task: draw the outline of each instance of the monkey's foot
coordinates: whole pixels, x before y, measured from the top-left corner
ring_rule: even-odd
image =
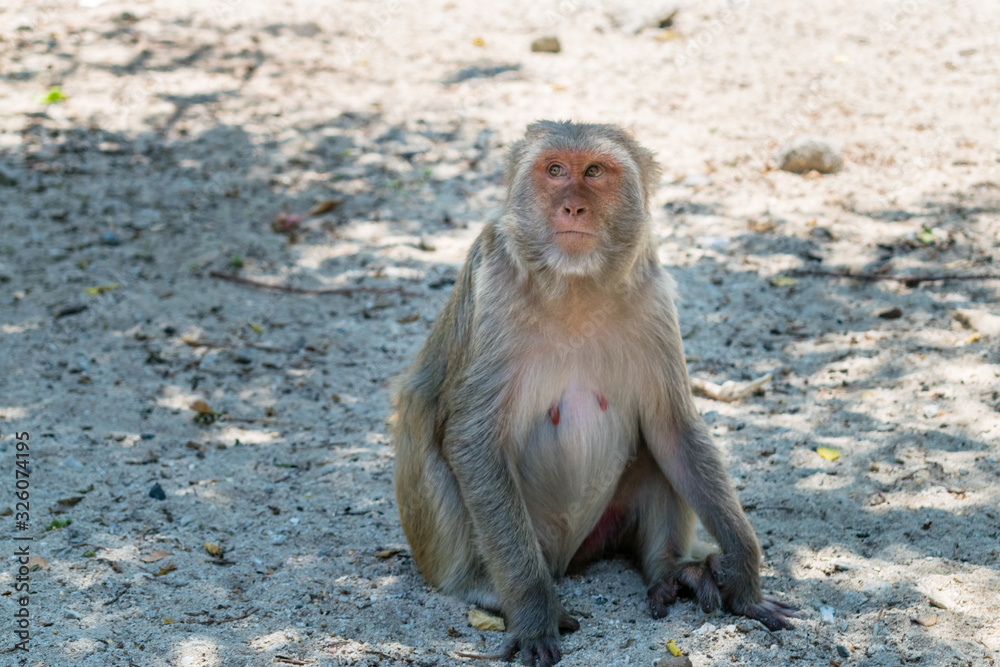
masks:
[[[678,573],[662,578],[651,586],[647,592],[651,613],[654,618],[662,618],[668,615],[668,606],[674,603],[681,593],[687,593],[694,597],[705,612],[712,612],[722,607],[722,598],[713,573],[716,556],[711,554],[703,561],[686,564]]]
[[[505,661],[510,662],[519,654],[522,662],[530,667],[550,667],[561,661],[562,656],[559,647],[557,637],[545,637],[523,638],[512,637],[507,642],[501,652],[501,656]]]
[[[757,620],[773,631],[784,629],[794,629],[790,619],[796,617],[797,608],[770,596],[763,596],[762,601],[755,603],[729,603],[727,606],[733,613]]]

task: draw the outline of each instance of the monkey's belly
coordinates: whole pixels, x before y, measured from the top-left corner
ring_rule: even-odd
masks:
[[[591,386],[574,381],[538,416],[521,452],[518,469],[523,496],[544,553],[555,574],[562,574],[578,549],[597,524],[611,500],[634,447],[636,432],[634,421],[623,418],[628,411]]]

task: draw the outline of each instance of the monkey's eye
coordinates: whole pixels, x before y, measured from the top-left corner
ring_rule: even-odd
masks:
[[[552,177],[556,177],[564,175],[565,169],[561,166],[557,164],[552,164],[548,169],[548,174]]]
[[[596,177],[602,174],[604,170],[597,164],[588,166],[585,172],[585,176],[590,177]]]

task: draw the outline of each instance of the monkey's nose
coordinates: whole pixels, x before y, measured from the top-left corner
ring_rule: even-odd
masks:
[[[563,212],[571,216],[577,216],[583,214],[586,210],[585,206],[576,206],[564,205]]]

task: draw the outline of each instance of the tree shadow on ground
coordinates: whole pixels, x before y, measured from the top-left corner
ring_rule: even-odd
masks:
[[[466,606],[427,590],[397,600],[419,580],[399,528],[391,488],[391,451],[384,431],[388,380],[407,365],[446,296],[457,267],[426,248],[443,239],[467,243],[465,227],[500,202],[498,150],[490,129],[470,120],[394,123],[370,109],[296,121],[262,114],[251,127],[211,120],[224,105],[246,102],[239,87],[195,95],[158,94],[173,110],[144,119],[145,130],[131,135],[36,113],[27,120],[19,147],[0,149],[9,184],[1,186],[4,371],[0,387],[9,426],[37,430],[46,447],[38,505],[75,521],[47,543],[57,583],[82,597],[88,633],[96,637],[138,607],[160,626],[164,618],[219,620],[256,608],[253,628],[234,641],[226,624],[199,626],[200,636],[220,647],[244,646],[252,639],[324,623],[339,637],[383,653],[411,647],[406,623],[442,628],[436,649],[454,650],[447,626],[463,615]],[[995,446],[935,422],[883,417],[863,395],[914,371],[907,355],[929,353],[942,365],[969,363],[962,348],[922,342],[919,326],[944,326],[950,309],[983,301],[964,287],[928,286],[900,294],[881,286],[803,279],[779,300],[763,297],[776,287],[738,264],[740,255],[781,253],[819,262],[826,240],[775,233],[734,238],[733,256],[672,269],[684,293],[700,295],[681,306],[694,372],[727,378],[787,365],[810,386],[779,375],[766,396],[750,399],[748,411],[713,410],[708,420],[730,451],[744,504],[767,549],[767,586],[809,606],[818,600],[851,614],[886,610],[897,636],[924,597],[913,581],[886,581],[887,587],[860,592],[850,573],[875,562],[932,558],[946,570],[964,562],[984,568],[983,584],[997,586],[995,551],[960,539],[971,530],[997,536],[996,490],[981,482],[995,475]],[[193,38],[182,43],[164,39],[126,64],[97,65],[133,86],[141,76],[200,68],[223,72],[242,65],[248,77],[263,64],[259,49],[233,54]],[[213,270],[299,287],[404,288],[418,296],[362,292],[332,299],[268,292],[216,280]],[[676,200],[667,204],[669,214],[722,215],[722,206]],[[175,552],[176,575],[138,559],[165,543]],[[937,209],[966,221],[997,213],[988,203],[956,209],[942,200]],[[815,445],[851,437],[839,465],[815,458]],[[668,632],[639,614],[643,590],[634,587],[629,615],[645,633]],[[837,364],[858,356],[875,360],[858,375],[842,379]],[[195,548],[209,539],[223,542],[232,562],[218,562]],[[877,317],[882,304],[900,304],[916,324]],[[197,397],[211,404],[211,423],[196,426],[190,404]],[[43,385],[43,403],[16,398],[25,382]],[[920,493],[949,507],[908,506],[896,498]],[[182,608],[181,589],[198,591],[203,609]],[[454,82],[504,73],[490,69],[462,69]],[[308,36],[307,26],[270,26],[269,34]],[[102,37],[127,44],[134,30],[123,24]],[[803,415],[798,426],[773,426],[777,414]],[[575,604],[590,614],[601,606],[589,594]],[[56,502],[94,484],[72,508]],[[890,334],[871,344],[849,342],[874,331]],[[161,505],[147,495],[155,482],[168,492]],[[817,520],[829,525],[829,532],[803,540]],[[960,453],[969,476],[941,457]],[[943,651],[949,640],[925,637],[925,646]],[[818,572],[816,557],[845,561]],[[22,69],[5,75],[19,81],[39,74]],[[604,563],[589,570],[600,575],[620,565]],[[727,312],[756,312],[754,318],[725,318]],[[873,219],[897,219],[888,211],[870,213]],[[117,660],[130,657],[125,649],[109,649]],[[582,587],[587,574],[560,587]],[[971,625],[983,620],[956,610]],[[68,651],[55,637],[53,651]]]

